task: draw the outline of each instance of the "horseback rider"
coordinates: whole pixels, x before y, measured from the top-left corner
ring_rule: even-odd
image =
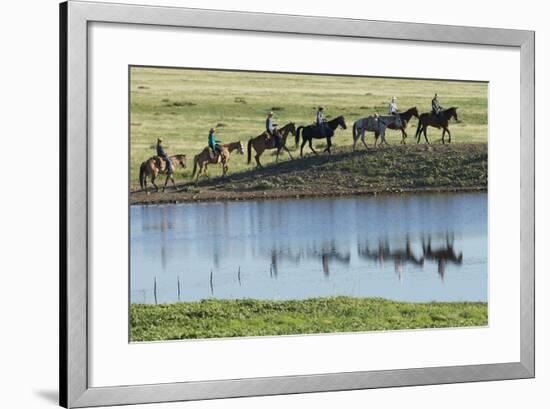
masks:
[[[396,96],[392,97],[391,101],[389,105],[389,114],[392,115],[397,116],[398,114],[398,109],[396,101]]]
[[[439,103],[437,93],[435,93],[434,97],[431,102],[432,110],[432,114],[438,119],[442,118],[441,117],[442,108]]]
[[[213,161],[216,157],[215,155],[223,155],[223,150],[221,146],[217,140],[216,139],[215,132],[215,128],[211,128],[209,132],[208,139],[208,144],[210,156],[210,157]]]
[[[268,134],[273,140],[275,144],[275,147],[279,148],[281,144],[281,137],[279,133],[278,129],[276,129],[277,125],[273,123],[273,112],[269,112],[267,117],[266,120],[266,131]]]
[[[173,165],[164,148],[162,145],[163,140],[160,138],[158,138],[157,141],[156,149],[157,155],[158,156],[164,160],[166,165],[165,166],[167,173],[172,173],[173,171]]]
[[[322,136],[325,136],[325,131],[326,121],[324,112],[324,108],[323,106],[319,106],[316,114],[316,118],[315,122]]]

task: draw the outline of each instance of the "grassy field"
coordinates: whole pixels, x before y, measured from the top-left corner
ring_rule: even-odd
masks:
[[[335,298],[315,298],[304,300],[278,301],[245,300],[206,300],[202,301],[160,305],[150,305],[136,304],[131,305],[131,341],[147,341],[225,337],[260,336],[367,331],[484,326],[488,323],[486,303],[416,303],[398,302],[377,298],[333,297]]]
[[[450,125],[454,143],[487,143],[487,85],[483,83],[324,76],[148,68],[132,67],[130,84],[131,100],[130,124],[131,137],[131,188],[137,188],[139,163],[155,154],[154,147],[157,137],[163,137],[169,154],[185,153],[190,159],[206,146],[209,127],[217,127],[218,139],[224,142],[240,140],[245,142],[263,132],[266,114],[270,110],[275,111],[275,122],[281,126],[292,121],[298,126],[313,123],[317,105],[324,105],[328,118],[344,114],[348,126],[348,130],[338,130],[333,140],[335,146],[346,146],[352,143],[352,125],[355,120],[375,113],[386,114],[389,101],[394,94],[402,111],[416,105],[420,112],[428,112],[434,92],[438,93],[441,104],[445,107],[458,106],[459,122]],[[245,157],[238,156],[231,158],[230,173],[251,169],[253,164],[247,166]],[[400,142],[400,132],[388,130],[387,138],[390,145]],[[431,141],[436,142],[441,133],[432,128],[427,131]],[[265,153],[261,160],[265,165],[274,162],[274,156]],[[416,128],[416,118],[408,129],[410,144]],[[220,175],[219,166],[210,166],[210,176]],[[190,178],[191,166],[183,172],[185,178]],[[319,141],[316,146],[324,146],[324,142]],[[374,140],[369,133],[369,144]],[[294,140],[288,145],[294,149]]]

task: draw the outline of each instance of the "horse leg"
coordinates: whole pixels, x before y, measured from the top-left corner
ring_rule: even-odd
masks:
[[[291,160],[293,160],[293,158],[289,149],[285,146],[284,148],[285,150],[288,154]]]
[[[305,138],[304,138],[301,145],[300,150],[300,157],[304,156],[303,155],[303,149],[307,141]]]
[[[168,182],[170,178],[170,174],[167,174],[166,177],[165,182],[163,188],[163,193],[164,193]]]
[[[260,159],[260,157],[264,151],[265,149],[263,145],[262,146],[257,148],[256,151],[255,159],[257,164],[256,168],[261,168],[262,166],[259,159]]]
[[[364,128],[362,129],[361,138],[362,144],[364,145],[365,149],[368,149],[368,146],[367,146],[365,138],[366,131]]]
[[[427,144],[431,144],[430,143],[427,137],[427,125],[423,127],[423,133],[425,140]]]
[[[417,145],[420,141],[422,132],[422,126],[420,122],[417,126],[417,131],[416,129],[415,137],[417,140]]]
[[[331,140],[331,138],[327,138],[327,146],[324,151],[324,152],[328,152],[330,156],[331,153],[331,150],[330,149],[332,145]]]
[[[150,193],[147,188],[147,174],[145,174],[144,177],[143,181],[144,183],[144,190],[148,196]]]
[[[151,177],[151,182],[154,187],[155,187],[155,191],[158,192],[159,190],[159,189],[155,182],[156,176],[154,173]]]
[[[451,134],[449,129],[447,127],[446,131],[447,129],[448,137],[448,143],[451,143]]]
[[[445,144],[445,140],[444,139],[446,131],[444,127],[443,129],[441,143],[444,144]]]
[[[276,163],[278,163],[278,159],[281,148],[277,148],[276,157]]]
[[[177,188],[175,184],[175,181],[172,173],[170,176],[170,178],[172,182],[172,184],[175,190],[177,190]]]
[[[406,143],[405,139],[407,138],[407,134],[403,128],[401,128],[402,135],[402,139],[401,143],[403,144],[407,144]]]
[[[319,155],[318,154],[314,149],[312,145],[312,139],[311,137],[308,141],[309,145],[310,148],[315,155]]]

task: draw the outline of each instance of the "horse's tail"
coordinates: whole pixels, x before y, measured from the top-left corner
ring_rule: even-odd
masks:
[[[194,160],[194,164],[192,174],[192,179],[195,176],[197,168],[198,163],[198,159],[199,155],[198,153],[196,156],[195,154]]]
[[[144,162],[140,165],[139,180],[142,191],[144,189],[144,185],[146,168],[146,162]]]
[[[247,147],[247,163],[250,164],[251,162],[251,158],[252,140],[251,138],[248,142]]]
[[[300,131],[304,128],[303,126],[299,126],[296,130],[295,137],[295,143],[296,147],[298,146],[300,138]]]

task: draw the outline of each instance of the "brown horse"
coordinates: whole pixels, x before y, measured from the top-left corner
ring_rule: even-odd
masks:
[[[280,146],[276,146],[274,139],[269,136],[267,132],[264,132],[256,137],[249,140],[248,143],[248,158],[247,163],[250,164],[251,160],[252,146],[256,152],[255,159],[258,167],[262,167],[259,158],[265,150],[277,149],[276,156],[276,162],[278,162],[278,157],[281,150],[284,149],[288,154],[291,160],[293,159],[291,154],[286,145],[287,137],[289,133],[295,136],[296,129],[295,124],[291,122],[278,130],[281,137],[281,141]]]
[[[446,132],[448,135],[448,143],[451,143],[451,134],[448,128],[449,124],[449,120],[453,117],[455,121],[458,121],[458,117],[457,113],[458,107],[451,107],[440,112],[439,117],[432,112],[426,113],[422,113],[419,117],[419,122],[418,127],[416,133],[417,143],[421,142],[420,141],[421,135],[423,133],[426,143],[430,143],[428,140],[426,131],[428,126],[431,126],[439,129],[443,128],[442,136],[441,141],[444,145],[445,142],[444,137]]]
[[[165,160],[158,156],[151,157],[145,161],[140,165],[139,181],[142,190],[147,190],[147,176],[151,176],[151,182],[158,193],[159,188],[155,183],[155,180],[159,174],[166,174],[166,178],[163,189],[163,193],[165,191],[168,181],[171,180],[174,188],[176,188],[173,175],[175,168],[179,164],[182,168],[186,168],[186,155],[182,154],[168,156],[173,165],[171,172],[168,172]]]
[[[401,126],[395,122],[390,122],[387,127],[388,129],[397,130],[401,130],[402,135],[402,139],[401,144],[406,144],[405,140],[408,136],[405,130],[410,120],[413,116],[419,119],[419,115],[418,111],[416,107],[412,107],[406,111],[399,114],[401,121]],[[375,146],[379,136],[378,132],[375,132]]]
[[[207,168],[209,164],[221,164],[223,172],[222,177],[225,177],[228,170],[228,164],[230,155],[233,151],[237,150],[239,154],[244,154],[244,148],[241,140],[226,144],[219,144],[222,148],[222,154],[214,154],[214,157],[211,156],[211,152],[209,147],[205,147],[201,152],[194,157],[194,164],[192,176],[197,180],[201,174],[203,174],[208,177]],[[197,166],[199,171],[197,172]]]

